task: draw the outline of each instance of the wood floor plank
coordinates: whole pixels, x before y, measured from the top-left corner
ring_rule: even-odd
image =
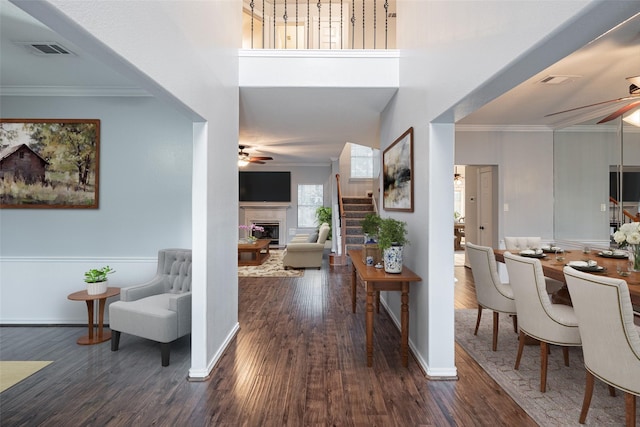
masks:
[[[0,425],[5,426],[30,426],[89,425],[122,426],[154,425],[163,426],[361,426],[536,425],[460,347],[456,346],[456,363],[459,381],[429,381],[411,356],[408,369],[401,366],[399,346],[400,333],[384,309],[375,315],[374,366],[367,368],[364,329],[364,291],[359,286],[357,313],[350,312],[350,266],[329,266],[326,258],[322,270],[308,270],[299,278],[239,278],[239,332],[211,374],[211,380],[203,382],[188,382],[186,378],[190,364],[190,340],[187,336],[172,345],[170,366],[161,368],[159,344],[122,334],[119,352],[111,352],[109,343],[92,346],[78,346],[74,341],[85,332],[83,327],[0,327],[0,357],[4,360],[54,360],[52,364],[0,395]],[[455,304],[456,308],[476,308],[472,275],[466,267],[456,267]]]

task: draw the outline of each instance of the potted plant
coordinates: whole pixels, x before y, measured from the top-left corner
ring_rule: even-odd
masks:
[[[378,244],[383,252],[384,267],[386,272],[391,273],[401,273],[402,269],[402,254],[404,245],[409,244],[407,237],[406,222],[401,221],[391,218],[380,219],[378,239]]]
[[[84,273],[84,280],[87,284],[87,293],[90,295],[94,295],[101,294],[106,292],[108,287],[108,280],[107,275],[116,271],[111,268],[112,267],[106,266],[100,269],[91,269]]]
[[[370,212],[362,219],[360,223],[364,236],[364,243],[376,243],[378,238],[379,228],[381,219],[376,213]]]
[[[319,228],[323,223],[327,223],[329,226],[329,232],[327,240],[332,240],[332,211],[331,207],[322,206],[317,208],[315,214],[316,212],[316,221]]]

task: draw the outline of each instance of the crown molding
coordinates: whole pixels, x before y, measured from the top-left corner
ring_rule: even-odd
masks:
[[[152,95],[142,89],[134,87],[104,87],[56,86],[33,86],[0,86],[0,96],[62,96],[85,97],[148,97]]]
[[[455,129],[456,131],[467,132],[505,132],[509,131],[514,132],[551,132],[553,129],[543,125],[478,125],[472,124],[468,125],[464,124],[460,125],[456,123]]]

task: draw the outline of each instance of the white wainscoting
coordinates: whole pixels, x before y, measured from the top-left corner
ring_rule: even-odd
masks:
[[[150,280],[155,275],[157,267],[157,256],[146,258],[125,258],[105,257],[95,258],[21,257],[0,257],[0,324],[70,324],[87,325],[87,303],[68,300],[67,296],[74,292],[85,289],[84,272],[92,268],[99,268],[108,265],[115,269],[115,273],[109,275],[109,286],[120,287],[130,286]],[[108,299],[105,311],[105,323],[108,323],[108,304],[119,299],[118,296]]]

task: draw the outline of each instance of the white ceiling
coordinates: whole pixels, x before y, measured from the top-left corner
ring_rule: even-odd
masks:
[[[328,164],[331,159],[338,157],[345,141],[375,146],[379,130],[379,116],[396,91],[392,89],[376,89],[240,88],[240,143],[250,146],[247,151],[254,155],[269,155],[274,157],[272,164]],[[569,113],[551,117],[543,117],[550,113],[628,95],[629,82],[624,77],[640,75],[640,14],[609,33],[510,91],[459,122],[468,125],[510,125],[559,127],[606,115],[620,105],[610,104],[608,109],[594,108],[579,110],[580,115]],[[0,0],[0,90],[2,94],[57,94],[62,92],[92,94],[121,94],[144,93],[139,87],[102,64],[7,1]],[[14,42],[56,41],[72,51],[76,55],[38,56]],[[542,85],[538,82],[549,75],[564,75],[579,76],[569,83],[551,86]]]

